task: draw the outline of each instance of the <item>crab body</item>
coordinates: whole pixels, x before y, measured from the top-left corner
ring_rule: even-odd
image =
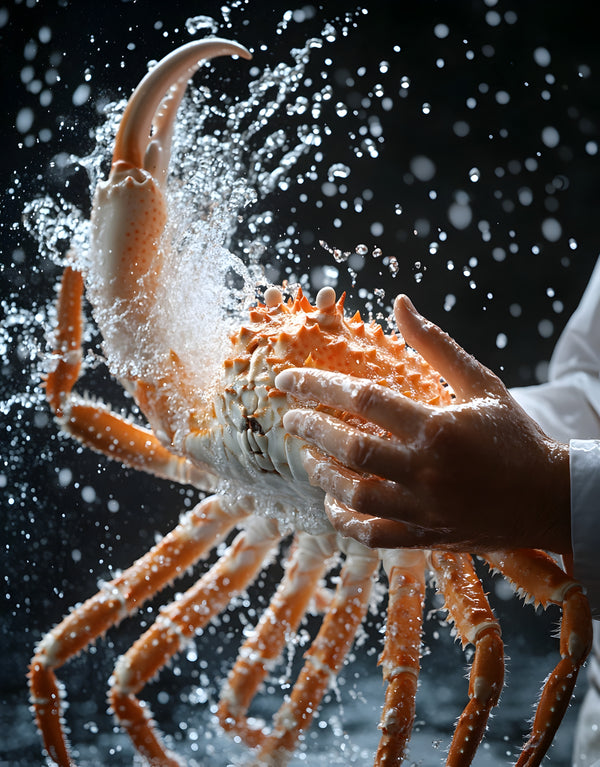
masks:
[[[358,313],[350,320],[344,316],[343,298],[336,303],[333,289],[321,290],[314,307],[301,293],[285,303],[279,290],[272,288],[267,291],[267,304],[260,304],[249,312],[249,320],[231,339],[231,352],[223,364],[222,379],[212,404],[210,415],[191,428],[183,443],[183,450],[190,459],[203,465],[210,464],[233,487],[252,487],[266,511],[297,530],[323,532],[332,530],[323,511],[323,492],[309,483],[302,464],[302,444],[285,433],[282,424],[283,413],[291,406],[287,396],[276,389],[273,379],[286,367],[310,366],[371,379],[400,391],[404,394],[431,402],[450,401],[450,394],[427,364],[397,337],[385,335],[379,325],[363,323]]]
[[[162,608],[156,621],[117,662],[110,684],[110,704],[115,717],[150,764],[172,767],[181,763],[167,748],[138,695],[147,683],[259,573],[264,562],[292,538],[282,579],[260,621],[244,643],[223,690],[219,710],[220,724],[254,749],[256,765],[285,765],[343,662],[368,609],[372,584],[384,569],[389,593],[386,636],[380,663],[387,686],[375,765],[401,764],[414,721],[426,571],[431,570],[461,642],[475,645],[467,703],[458,721],[446,763],[455,767],[470,765],[503,685],[504,664],[501,632],[468,554],[374,549],[336,535],[323,510],[323,491],[310,485],[302,462],[306,445],[285,433],[281,420],[294,401],[275,387],[275,376],[286,367],[314,367],[363,378],[429,404],[449,405],[453,396],[436,371],[394,334],[386,335],[379,325],[344,315],[344,301],[330,288],[321,289],[313,306],[301,292],[285,301],[280,289],[272,285],[226,338],[210,384],[201,389],[197,376],[162,323],[161,289],[173,262],[164,230],[167,219],[164,193],[170,138],[179,101],[199,59],[226,54],[250,57],[242,46],[218,39],[188,44],[164,59],[142,81],[130,99],[118,131],[110,177],[95,191],[90,254],[64,270],[59,294],[53,368],[46,378],[46,397],[63,430],[88,447],[128,466],[212,492],[150,551],[75,610],[40,641],[30,668],[31,700],[48,755],[62,767],[73,764],[63,731],[59,689],[54,671],[216,547],[236,528],[239,532],[227,549],[182,597]],[[580,587],[542,551],[490,552],[486,561],[539,604],[562,604],[561,659],[544,686],[532,732],[517,765],[539,765],[559,725],[592,638],[589,607]],[[81,369],[83,291],[90,300],[110,370],[134,398],[151,428],[139,426],[101,403],[74,393]],[[269,729],[251,722],[248,713],[252,700],[312,603],[325,613],[320,628],[305,655],[304,667]],[[334,593],[321,587],[338,551],[344,556]],[[360,428],[379,428],[358,422]]]

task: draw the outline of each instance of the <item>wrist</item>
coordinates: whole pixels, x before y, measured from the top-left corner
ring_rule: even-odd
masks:
[[[570,556],[572,547],[571,538],[571,511],[570,486],[569,445],[549,440],[547,448],[548,452],[547,473],[545,481],[546,491],[543,495],[545,499],[545,507],[542,511],[543,517],[547,522],[546,529],[540,530],[544,548],[555,553]]]

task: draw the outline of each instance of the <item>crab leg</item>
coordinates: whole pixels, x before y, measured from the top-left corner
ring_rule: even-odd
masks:
[[[389,579],[389,599],[384,649],[379,662],[383,669],[383,677],[387,684],[385,703],[379,727],[382,733],[375,761],[375,767],[385,767],[401,764],[406,746],[411,734],[415,715],[415,703],[420,665],[420,656],[423,606],[425,594],[425,555],[422,551],[382,550],[382,560]]]
[[[592,642],[592,624],[589,603],[579,584],[568,576],[549,555],[537,550],[518,550],[486,554],[484,558],[493,569],[501,572],[513,585],[516,590],[545,607],[551,602],[563,607],[560,636],[560,660],[544,684],[536,712],[530,736],[522,751],[516,767],[535,767],[541,763],[561,722],[572,695],[579,670],[590,651]]]
[[[299,735],[308,728],[317,709],[332,679],[337,675],[352,644],[357,630],[364,618],[368,605],[373,577],[379,563],[378,551],[367,548],[353,540],[344,540],[347,550],[346,558],[332,604],[325,616],[318,634],[305,656],[306,660],[289,698],[281,707],[275,716],[273,732],[265,741],[256,758],[255,765],[277,767],[285,763],[293,751]]]
[[[458,721],[447,759],[447,767],[465,767],[470,764],[484,733],[491,708],[498,703],[504,680],[504,655],[500,627],[490,607],[469,555],[431,551],[430,559],[439,590],[444,594],[447,608],[463,644],[472,643],[476,649],[469,677],[469,700]]]
[[[61,724],[60,694],[54,671],[125,617],[139,609],[142,604],[189,567],[226,536],[228,532],[246,516],[246,512],[226,504],[220,497],[211,497],[198,504],[173,531],[117,578],[105,584],[97,594],[75,609],[41,640],[30,665],[29,679],[31,699],[38,726],[42,733],[46,750],[52,759],[62,767],[72,764]]]
[[[251,727],[246,718],[248,708],[270,667],[280,656],[289,637],[296,633],[299,624],[315,594],[328,561],[336,549],[335,536],[330,534],[318,536],[300,533],[286,567],[286,572],[269,606],[262,616],[255,631],[243,645],[222,693],[218,714],[222,727],[226,730],[235,731],[249,746],[253,747],[264,741],[265,730]]]
[[[258,574],[268,553],[281,539],[276,521],[254,517],[246,529],[238,535],[228,550],[206,574],[177,601],[162,609],[156,621],[118,661],[111,680],[110,700],[115,718],[128,733],[138,751],[154,765],[180,766],[180,762],[167,751],[156,730],[145,705],[135,697],[145,685],[194,635],[227,606],[233,595],[245,588]]]
[[[217,482],[212,472],[194,465],[165,448],[151,431],[136,425],[100,402],[74,395],[73,390],[81,371],[83,319],[82,313],[83,281],[82,273],[67,265],[62,275],[57,304],[57,328],[54,341],[54,366],[45,379],[46,397],[63,430],[82,444],[110,458],[132,468],[145,471],[157,476],[181,483],[193,484],[206,490],[213,489]]]

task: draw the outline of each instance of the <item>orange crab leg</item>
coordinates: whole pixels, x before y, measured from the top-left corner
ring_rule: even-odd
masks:
[[[79,376],[81,367],[81,343],[83,328],[82,301],[84,286],[82,273],[69,266],[63,272],[57,303],[57,326],[55,334],[53,355],[56,360],[56,364],[53,370],[47,374],[45,381],[46,397],[52,409],[58,416],[62,415],[63,402],[70,394]]]
[[[246,516],[246,512],[234,507],[230,508],[220,498],[212,497],[197,505],[174,530],[118,577],[105,585],[99,592],[73,611],[39,642],[30,666],[29,677],[31,701],[46,749],[53,760],[63,767],[71,764],[61,723],[60,693],[54,671],[122,619],[138,609],[149,598],[178,576],[221,540],[237,524]]]
[[[493,569],[498,570],[511,581],[514,587],[545,607],[550,603],[562,605],[563,612],[560,636],[560,660],[544,684],[536,712],[530,736],[522,751],[516,767],[537,767],[543,759],[561,722],[570,701],[579,670],[591,650],[592,640],[592,624],[589,603],[579,584],[568,576],[548,554],[537,550],[517,550],[515,551],[486,554],[484,558]]]
[[[128,733],[138,751],[152,763],[179,767],[180,761],[169,755],[156,730],[145,705],[135,697],[144,686],[194,635],[227,606],[234,594],[238,593],[254,579],[260,570],[268,553],[281,539],[276,521],[255,517],[244,531],[239,534],[227,551],[207,573],[177,601],[162,609],[154,625],[140,637],[126,654],[119,659],[111,680],[110,702],[116,719]]]
[[[262,616],[255,631],[243,645],[222,693],[218,714],[221,725],[224,729],[240,735],[249,746],[254,747],[265,739],[265,730],[250,727],[246,717],[246,713],[271,664],[279,658],[289,637],[297,632],[298,626],[317,590],[319,582],[335,549],[336,543],[334,535],[329,534],[318,537],[301,532],[297,537],[297,542],[286,566],[286,572],[269,606]]]
[[[490,607],[469,555],[433,551],[430,558],[439,590],[445,595],[447,608],[463,644],[472,643],[476,648],[469,678],[469,700],[458,721],[447,758],[447,767],[466,767],[470,765],[484,733],[491,708],[497,705],[504,681],[504,655],[500,627]]]
[[[342,568],[339,581],[332,604],[325,616],[317,636],[306,654],[306,660],[289,698],[281,707],[275,716],[273,732],[265,741],[256,759],[256,764],[275,766],[284,764],[294,750],[298,737],[309,725],[331,681],[339,671],[351,646],[358,628],[362,623],[368,606],[373,576],[379,564],[378,551],[368,549],[354,541],[345,541],[348,545],[346,560]]]
[[[379,727],[382,733],[375,761],[375,767],[385,767],[401,764],[406,746],[411,734],[415,715],[415,703],[420,665],[420,656],[423,606],[425,594],[425,554],[420,551],[384,550],[382,554],[383,563],[389,579],[389,597],[385,643],[379,662],[383,670],[383,677],[387,684],[385,702]]]
[[[175,455],[160,443],[151,431],[134,424],[101,403],[74,395],[73,390],[81,371],[83,318],[82,314],[83,278],[81,272],[69,266],[64,270],[59,288],[57,307],[57,324],[53,355],[56,361],[54,368],[46,375],[45,386],[47,400],[57,416],[63,430],[85,446],[125,465],[172,481],[194,484],[208,490],[213,488],[216,481],[210,472],[195,466],[185,459]]]

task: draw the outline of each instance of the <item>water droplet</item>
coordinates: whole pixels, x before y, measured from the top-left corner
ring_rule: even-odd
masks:
[[[215,35],[219,28],[219,23],[211,17],[204,15],[199,15],[197,16],[191,17],[186,20],[185,25],[187,31],[190,35],[194,35],[201,31],[205,30]]]
[[[430,158],[423,155],[419,155],[412,158],[410,162],[410,169],[414,176],[421,181],[429,181],[436,175],[436,165]]]
[[[328,168],[327,175],[328,179],[331,183],[336,179],[343,179],[348,178],[351,172],[350,167],[342,163],[335,163]]]
[[[546,126],[542,131],[541,137],[542,137],[543,144],[549,148],[554,148],[559,144],[560,140],[560,135],[558,131],[555,127],[551,126]]]

